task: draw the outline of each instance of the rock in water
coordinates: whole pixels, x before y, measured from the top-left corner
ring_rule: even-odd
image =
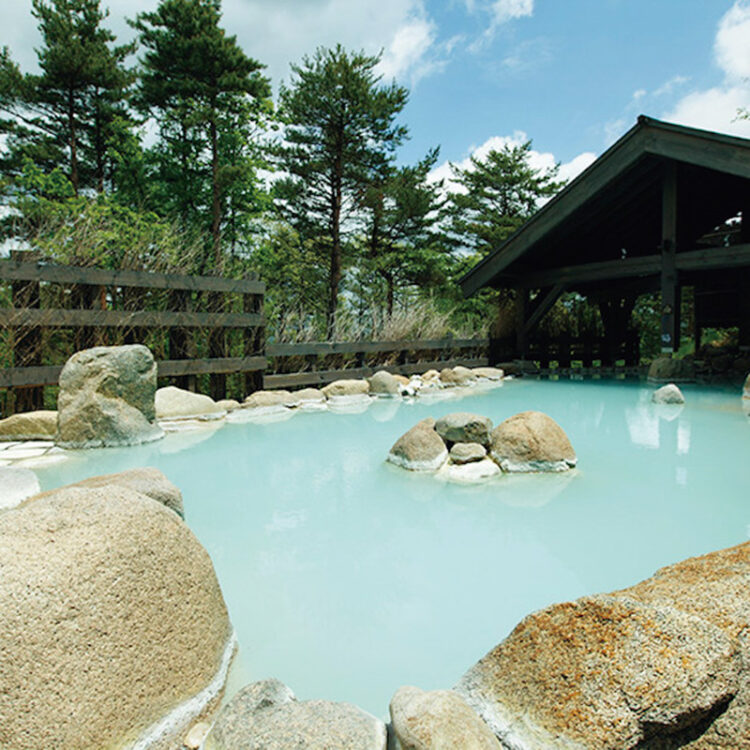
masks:
[[[669,383],[656,390],[652,395],[652,402],[658,404],[673,404],[680,405],[685,403],[685,399],[680,389],[673,383]]]
[[[0,467],[0,510],[11,508],[40,492],[40,483],[35,473],[29,469],[6,467]]]
[[[390,704],[390,712],[393,730],[403,750],[432,750],[436,748],[454,748],[462,750],[501,750],[501,745],[483,720],[475,713],[457,693],[447,690],[425,692],[415,687],[401,687],[394,695]]]
[[[400,386],[404,384],[398,378],[386,371],[381,370],[376,373],[367,379],[370,387],[369,392],[374,395],[393,397],[398,397],[400,394]],[[406,385],[410,384],[407,378]]]
[[[670,382],[679,383],[692,382],[695,378],[695,372],[693,362],[689,360],[670,358],[672,357],[659,357],[652,362],[649,368],[648,375],[648,381],[657,384]]]
[[[459,366],[452,368],[444,368],[440,373],[440,380],[444,385],[451,386],[464,386],[469,385],[475,381],[477,377],[472,371],[465,367]]]
[[[154,500],[177,513],[180,517],[184,518],[183,498],[180,490],[158,469],[151,467],[141,467],[110,474],[91,477],[64,487],[45,492],[35,496],[32,500],[53,495],[60,491],[71,487],[94,488],[117,486],[133,490]]]
[[[530,472],[565,471],[575,466],[577,462],[576,454],[566,434],[554,420],[542,412],[526,411],[515,415],[505,420],[492,431],[490,439],[490,455],[504,472]]]
[[[293,748],[303,750],[386,750],[387,733],[384,723],[353,705],[319,700],[301,701],[287,700],[262,707],[255,706],[251,700],[245,708],[235,704],[236,697],[223,709],[205,742],[205,750],[289,750]],[[242,700],[242,693],[237,697]]]
[[[53,440],[57,432],[57,411],[43,410],[16,414],[0,420],[0,441]]]
[[[227,410],[218,405],[211,397],[172,386],[167,386],[156,391],[155,398],[155,405],[157,418],[167,420],[192,419],[219,419],[226,414]]]
[[[526,748],[667,748],[688,747],[697,750],[736,750],[750,746],[750,651],[745,634],[750,617],[750,542],[671,565],[636,585],[609,595],[582,598],[575,602],[556,605],[525,618],[508,637],[467,672],[455,689],[483,716],[507,747]]]
[[[367,380],[360,380],[350,379],[348,380],[337,380],[322,388],[324,395],[329,399],[336,397],[342,397],[363,396],[368,394],[370,390],[370,386]]]
[[[447,460],[448,452],[443,441],[435,430],[435,420],[428,418],[418,423],[398,439],[391,449],[387,459],[391,463],[413,471],[435,471]]]
[[[492,427],[492,421],[486,417],[466,412],[455,412],[444,416],[437,420],[435,428],[439,435],[446,441],[454,443],[478,443],[484,446],[489,445],[489,438]]]
[[[650,606],[625,597],[597,596],[551,607],[525,618],[506,639],[465,674],[456,689],[484,719],[506,747],[564,749],[636,748],[655,736],[674,734],[705,719],[731,699],[737,688],[739,657],[736,642],[706,621],[671,608]]]
[[[66,363],[60,375],[58,403],[58,445],[70,448],[81,448],[134,445],[152,441],[163,437],[163,432],[156,423],[155,400],[157,368],[151,352],[142,344],[113,347],[97,347],[76,353]]]
[[[245,399],[241,408],[254,409],[276,409],[285,408],[292,397],[291,392],[284,390],[277,391],[256,391]]]
[[[68,487],[0,515],[0,664],[0,747],[27,750],[52,747],[62,750],[95,750],[130,747],[139,740],[158,735],[172,747],[222,688],[234,644],[231,626],[211,561],[189,528],[170,509],[126,487],[109,486],[102,488]]]
[[[471,370],[477,377],[495,381],[502,380],[504,376],[504,372],[502,369],[491,367],[476,367]]]
[[[452,462],[458,465],[480,461],[486,458],[487,452],[484,446],[479,443],[464,442],[454,443],[451,449],[449,455]]]

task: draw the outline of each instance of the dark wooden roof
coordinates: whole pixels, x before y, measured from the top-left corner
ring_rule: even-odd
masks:
[[[701,238],[744,209],[750,210],[750,140],[671,124],[641,116],[637,124],[541,209],[514,234],[461,279],[462,290],[467,297],[483,287],[541,287],[550,283],[565,282],[565,269],[576,268],[568,277],[577,283],[582,277],[581,266],[594,270],[597,264],[608,269],[624,258],[616,277],[644,275],[659,271],[653,266],[662,238],[662,185],[667,164],[676,163],[678,211],[677,252],[686,252],[682,266],[689,269],[700,251]]]

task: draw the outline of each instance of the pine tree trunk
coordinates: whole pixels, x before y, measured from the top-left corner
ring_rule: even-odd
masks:
[[[216,269],[221,268],[221,262],[222,258],[220,230],[221,226],[221,205],[220,198],[218,148],[216,123],[213,117],[210,122],[210,130],[212,169],[212,231],[214,260]]]
[[[68,119],[70,139],[70,177],[74,192],[77,197],[79,186],[79,181],[77,159],[77,138],[75,122],[74,95],[72,89],[68,91]]]

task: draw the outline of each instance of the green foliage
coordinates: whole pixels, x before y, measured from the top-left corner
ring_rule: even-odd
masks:
[[[304,239],[313,240],[321,263],[329,261],[327,318],[329,336],[333,332],[342,276],[343,247],[356,228],[350,220],[360,207],[364,194],[371,185],[385,179],[396,148],[406,136],[406,129],[394,121],[406,104],[408,92],[395,84],[381,85],[375,71],[380,58],[359,52],[350,53],[339,45],[333,49],[319,48],[312,57],[303,58],[302,65],[292,65],[292,83],[280,91],[280,115],[285,126],[283,142],[276,150],[278,167],[288,176],[275,184],[276,205],[281,214]]]
[[[458,191],[452,193],[453,210],[450,228],[458,244],[470,249],[483,257],[498,247],[534,213],[541,199],[549,198],[561,189],[564,183],[557,180],[558,167],[539,171],[530,165],[531,140],[519,145],[505,145],[499,150],[491,150],[484,159],[472,156],[470,160],[470,166],[464,169],[452,165],[455,182],[460,186]]]

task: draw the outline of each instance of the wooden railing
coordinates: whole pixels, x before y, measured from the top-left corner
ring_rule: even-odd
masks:
[[[44,386],[55,385],[65,360],[76,350],[100,344],[145,343],[149,339],[157,353],[159,377],[174,378],[179,385],[195,390],[197,376],[208,375],[208,388],[216,399],[226,396],[227,374],[240,374],[244,382],[238,389],[245,393],[260,386],[265,365],[263,303],[265,285],[256,279],[236,279],[56,265],[27,252],[13,252],[10,259],[0,259],[0,350],[4,359],[0,366],[0,388],[11,390],[2,413],[39,408],[44,406]]]
[[[461,364],[467,366],[484,366],[488,365],[487,352],[489,339],[462,339],[447,338],[438,340],[369,341],[351,342],[316,342],[296,344],[267,344],[266,355],[269,361],[264,380],[264,387],[268,389],[324,385],[338,379],[366,377],[381,369],[394,373],[407,375]]]

